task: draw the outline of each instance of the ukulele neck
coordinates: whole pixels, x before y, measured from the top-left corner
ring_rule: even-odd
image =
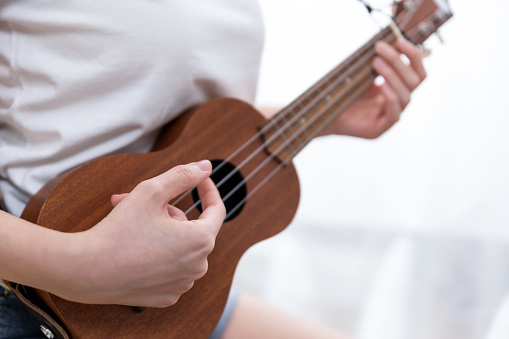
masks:
[[[261,126],[260,133],[263,137],[265,150],[284,164],[291,162],[296,155],[314,138],[319,135],[328,126],[370,87],[378,75],[372,67],[373,60],[376,56],[374,46],[376,42],[381,41],[394,45],[399,31],[392,24],[383,29],[342,63],[336,67],[289,105],[267,121]],[[412,14],[400,13],[396,19],[397,24],[405,33],[405,37],[415,44],[421,44],[451,17],[452,13],[448,10],[440,8],[432,1],[421,1]]]
[[[282,162],[288,163],[315,137],[319,135],[328,126],[371,86],[378,75],[371,66],[375,55],[374,46],[376,42],[382,40],[393,45],[396,38],[390,27],[386,27],[344,61],[327,74],[289,105],[264,123],[261,130],[267,151]]]

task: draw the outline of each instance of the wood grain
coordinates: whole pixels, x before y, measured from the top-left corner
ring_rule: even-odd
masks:
[[[289,164],[280,170],[248,200],[240,214],[232,220],[224,223],[216,241],[215,249],[209,257],[209,269],[207,274],[173,306],[163,309],[148,309],[138,314],[130,307],[114,305],[88,305],[71,302],[39,290],[39,294],[47,301],[74,338],[208,338],[220,317],[226,301],[237,263],[244,252],[255,243],[272,236],[283,230],[292,220],[299,202],[299,188],[298,179],[293,165]],[[48,184],[28,204],[22,217],[41,226],[65,232],[78,232],[91,228],[111,211],[110,198],[112,194],[129,192],[140,182],[155,176],[177,165],[205,159],[214,160],[225,160],[256,133],[265,119],[249,105],[238,100],[222,98],[212,101],[201,107],[185,114],[167,129],[151,153],[114,155],[90,162]],[[274,169],[281,164],[276,160],[271,159],[247,184],[248,193]],[[262,139],[257,139],[228,162],[237,166],[247,157],[262,146]],[[263,151],[258,153],[240,170],[244,178],[270,155]],[[192,204],[191,196],[177,205],[184,209]]]

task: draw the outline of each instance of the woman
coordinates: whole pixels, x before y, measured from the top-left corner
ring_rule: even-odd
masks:
[[[207,160],[180,166],[139,185],[128,195],[112,196],[114,210],[108,217],[86,232],[65,234],[36,226],[19,218],[25,204],[45,183],[60,173],[92,159],[111,154],[149,151],[160,128],[187,108],[223,95],[253,102],[263,40],[263,25],[257,2],[253,0],[239,2],[228,0],[190,2],[126,0],[120,4],[94,0],[41,1],[7,0],[0,5],[0,97],[0,187],[9,214],[0,211],[0,278],[39,288],[75,302],[160,307],[172,305],[206,272],[207,260],[225,213],[221,199],[210,179],[211,165]],[[406,40],[398,40],[396,49],[384,43],[377,44],[374,69],[386,79],[382,86],[373,86],[329,127],[325,134],[340,134],[368,138],[378,137],[394,124],[409,101],[411,93],[425,77],[421,52]],[[338,338],[338,333],[293,318],[270,308],[253,297],[231,298],[213,338],[270,338],[274,337],[305,338]],[[39,324],[31,319],[8,291],[1,296],[0,338],[40,336]],[[168,201],[181,192],[197,185],[205,208],[199,219],[188,221],[180,210],[166,208]],[[164,271],[149,271],[146,267],[167,267]],[[400,52],[409,57],[409,65],[401,61]],[[189,222],[196,226],[191,237],[188,232]],[[149,225],[141,235],[137,225]]]

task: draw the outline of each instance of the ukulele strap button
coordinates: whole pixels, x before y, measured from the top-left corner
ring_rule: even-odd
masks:
[[[46,337],[50,339],[54,339],[55,337],[51,330],[48,327],[44,325],[40,325],[40,328],[42,332]]]

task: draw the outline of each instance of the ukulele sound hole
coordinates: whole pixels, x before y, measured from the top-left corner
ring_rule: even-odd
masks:
[[[213,168],[211,178],[216,185],[221,184],[218,188],[226,208],[226,215],[225,222],[235,218],[241,211],[245,203],[246,194],[246,186],[243,178],[239,171],[231,164],[227,162],[223,162],[222,160],[215,160],[211,161]],[[199,201],[198,193],[196,188],[193,188],[192,195],[195,203]],[[201,213],[203,210],[200,202],[197,207]],[[228,177],[224,182],[222,180]]]

